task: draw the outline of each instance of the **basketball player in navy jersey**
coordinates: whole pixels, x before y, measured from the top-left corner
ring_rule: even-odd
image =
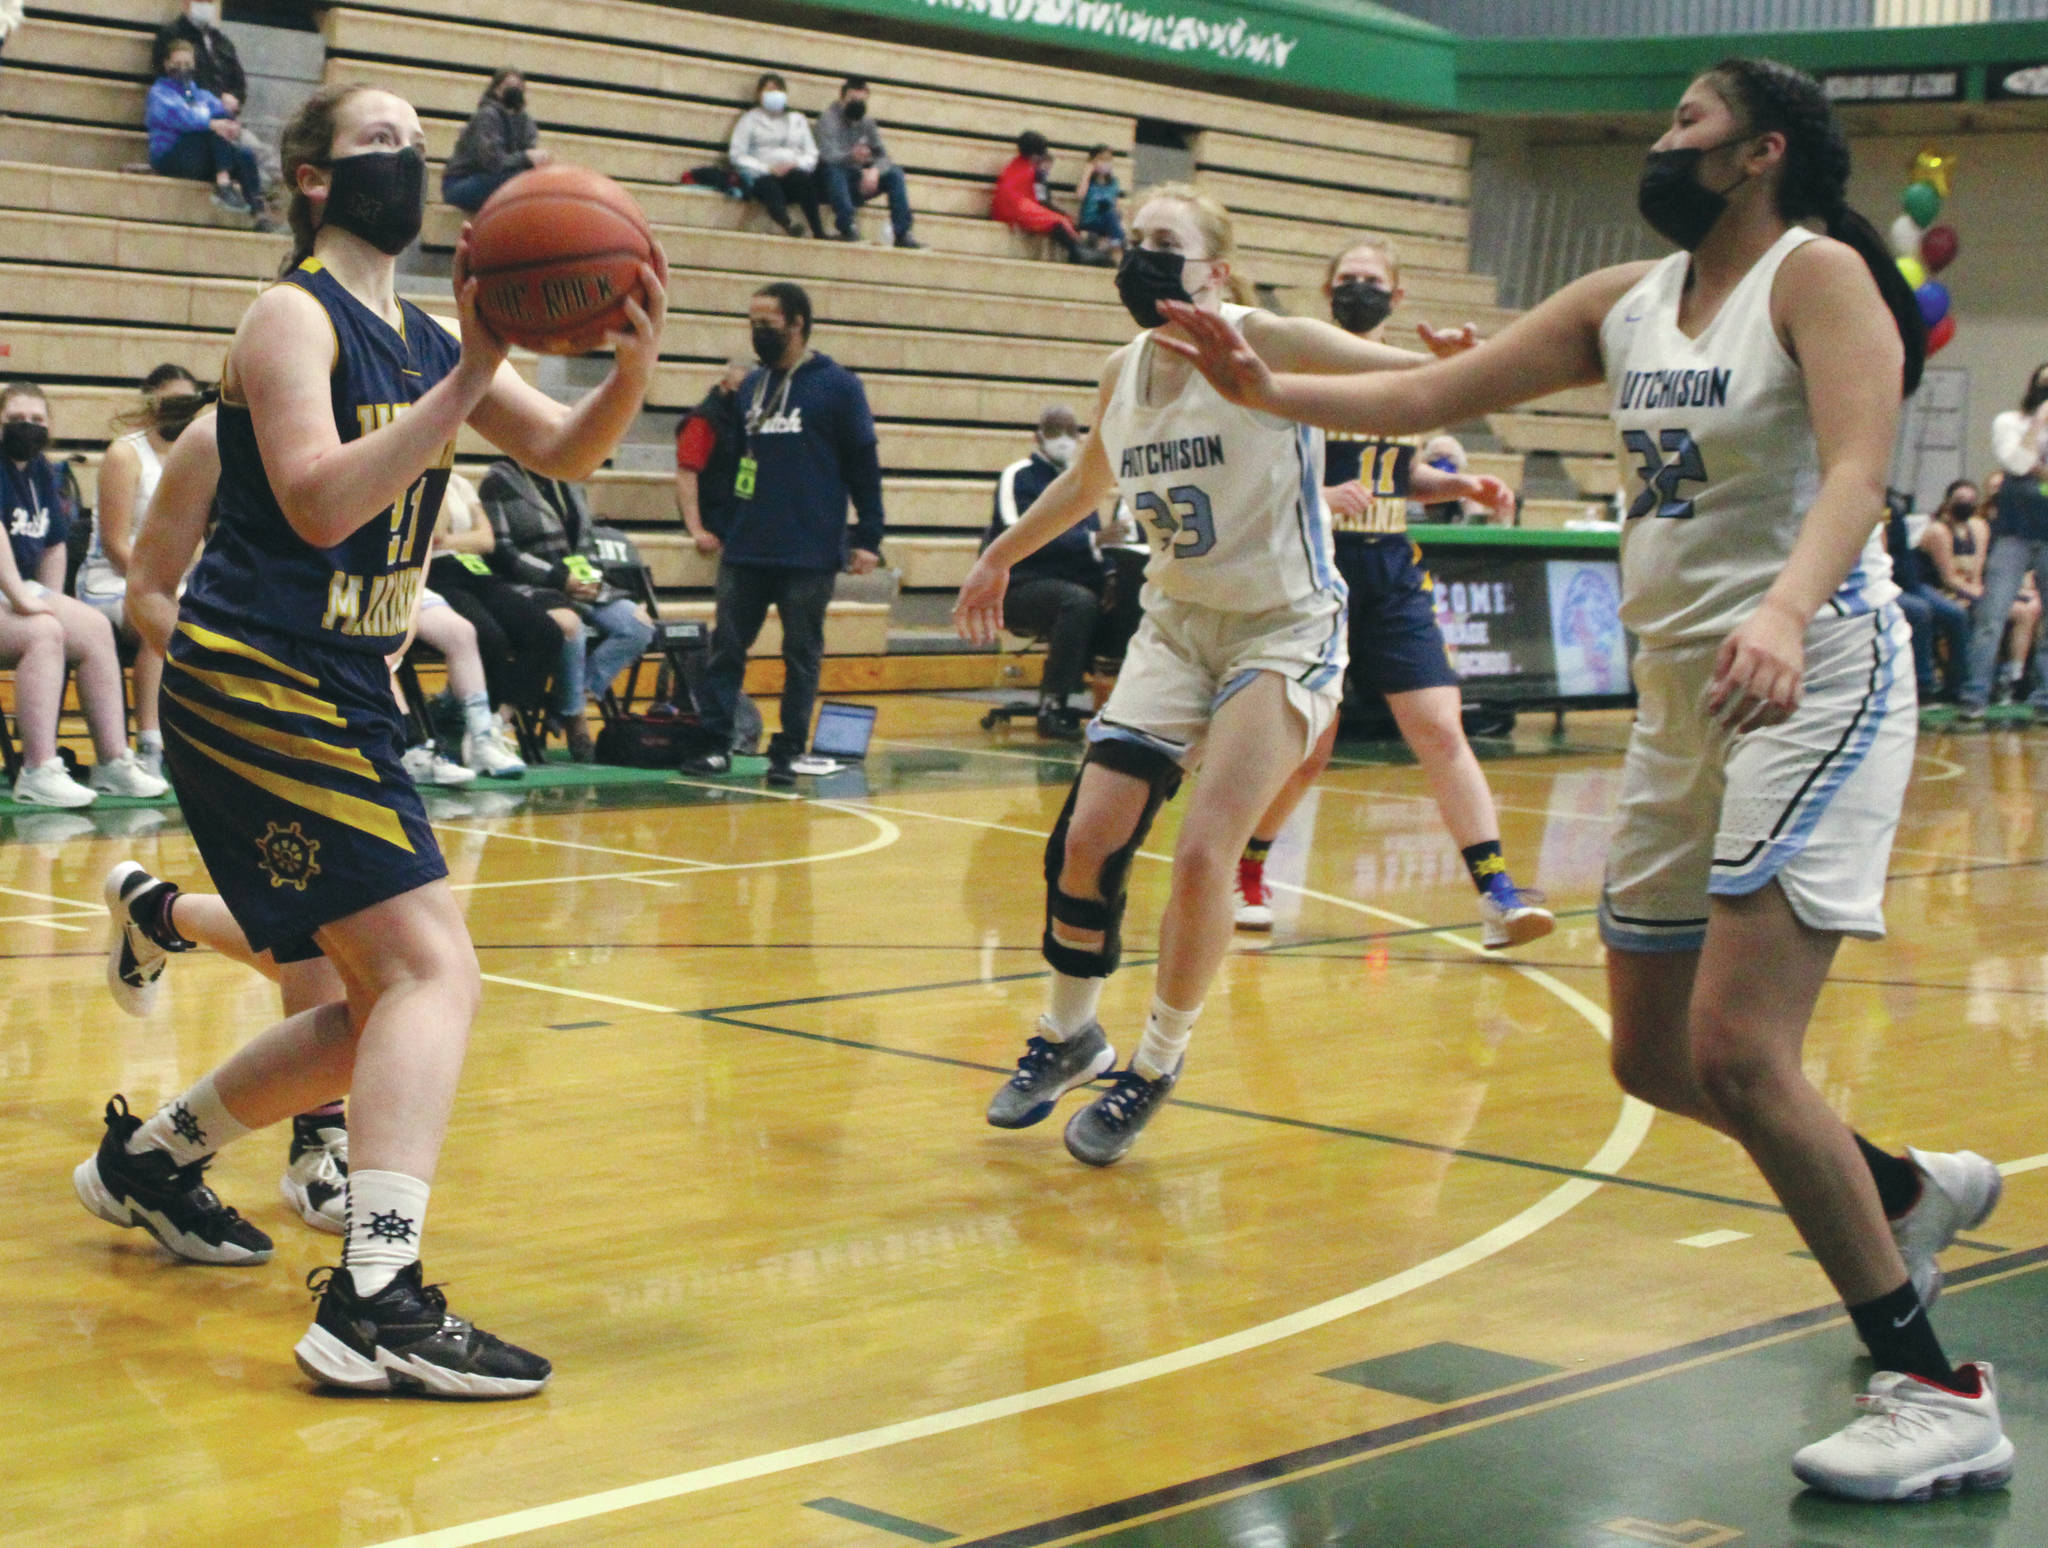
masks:
[[[1803,1040],[1842,937],[1881,938],[1886,870],[1915,751],[1912,651],[1879,528],[1901,397],[1919,385],[1926,325],[1883,237],[1847,203],[1850,146],[1816,80],[1774,60],[1729,58],[1692,81],[1642,167],[1638,211],[1679,250],[1662,260],[1605,268],[1575,281],[1471,354],[1411,372],[1347,377],[1275,376],[1223,317],[1174,303],[1164,347],[1193,358],[1227,400],[1331,428],[1415,430],[1464,420],[1571,387],[1605,382],[1620,450],[1636,486],[1622,534],[1622,619],[1641,642],[1632,668],[1638,696],[1601,900],[1616,1078],[1634,1096],[1717,1129],[1747,1150],[1842,1299],[1877,1368],[1850,1424],[1795,1454],[1792,1471],[1810,1487],[1854,1499],[1909,1500],[2005,1484],[2014,1470],[1989,1363],[1950,1363],[1927,1314],[1942,1277],[1934,1255],[1996,1207],[2000,1172],[1973,1152],[1886,1154],[1851,1131],[1805,1074]]]
[[[1551,933],[1555,919],[1535,895],[1517,887],[1507,870],[1492,793],[1462,728],[1460,683],[1435,615],[1435,587],[1407,530],[1407,503],[1475,499],[1503,515],[1512,514],[1513,493],[1497,478],[1447,472],[1420,461],[1420,436],[1341,431],[1327,437],[1322,484],[1333,521],[1336,565],[1348,588],[1349,681],[1360,694],[1382,695],[1429,782],[1432,794],[1480,896],[1483,945],[1496,949],[1524,944]],[[1381,342],[1388,317],[1402,296],[1398,255],[1388,239],[1367,236],[1331,260],[1324,288],[1336,325],[1359,337]],[[1287,820],[1330,761],[1338,728],[1334,721],[1261,819],[1239,865],[1236,923],[1241,929],[1270,930],[1274,921],[1263,863]]]
[[[419,1246],[429,1192],[480,990],[476,958],[421,803],[400,762],[404,741],[384,662],[407,638],[458,430],[467,422],[523,465],[564,480],[588,477],[632,424],[657,361],[665,304],[662,274],[645,266],[608,378],[572,407],[552,402],[505,366],[505,343],[478,318],[465,232],[453,266],[460,335],[394,294],[395,257],[418,236],[425,202],[424,133],[411,106],[381,89],[344,85],[318,91],[295,116],[282,141],[294,246],[283,280],[252,304],[229,351],[218,418],[220,477],[213,527],[182,603],[162,686],[167,763],[198,849],[252,950],[286,964],[324,953],[348,995],[274,1025],[146,1122],[110,1100],[104,1141],[73,1177],[86,1208],[117,1226],[144,1226],[180,1256],[214,1263],[262,1262],[271,1243],[204,1185],[210,1156],[234,1138],[349,1093],[354,1164],[343,1266],[315,1274],[319,1311],[296,1351],[314,1381],[360,1390],[472,1398],[525,1397],[548,1381],[550,1364],[455,1317],[420,1272]]]

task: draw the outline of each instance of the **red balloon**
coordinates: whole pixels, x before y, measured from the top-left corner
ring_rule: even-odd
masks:
[[[1959,253],[1959,240],[1954,228],[1946,224],[1930,227],[1923,236],[1920,244],[1919,257],[1930,274],[1939,272],[1948,266]]]
[[[1927,353],[1929,357],[1939,353],[1953,338],[1957,329],[1956,318],[1952,315],[1946,315],[1928,332]]]

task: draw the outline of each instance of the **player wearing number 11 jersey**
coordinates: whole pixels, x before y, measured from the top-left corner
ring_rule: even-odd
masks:
[[[1257,819],[1336,714],[1345,660],[1344,599],[1321,498],[1322,436],[1287,419],[1226,402],[1183,360],[1161,349],[1161,300],[1186,299],[1243,327],[1259,349],[1295,371],[1359,371],[1420,364],[1426,358],[1354,337],[1314,318],[1283,318],[1232,303],[1232,223],[1220,204],[1187,186],[1167,186],[1140,200],[1117,289],[1144,333],[1111,357],[1103,374],[1094,427],[1074,461],[981,556],[962,588],[955,621],[970,638],[994,638],[1010,565],[1085,518],[1114,488],[1137,514],[1151,549],[1140,624],[1111,697],[1089,729],[1086,759],[1046,849],[1047,917],[1042,949],[1053,970],[1049,1004],[1013,1076],[994,1096],[988,1122],[1019,1129],[1047,1118],[1063,1094],[1113,1069],[1117,1056],[1095,1016],[1105,978],[1116,968],[1128,873],[1154,817],[1198,758],[1204,767],[1178,838],[1150,1017],[1128,1069],[1066,1128],[1067,1149],[1082,1162],[1105,1166],[1122,1156],[1176,1083],[1195,1019],[1232,935],[1232,873]]]
[[[1633,666],[1639,696],[1602,900],[1616,1077],[1635,1096],[1718,1129],[1748,1150],[1842,1298],[1877,1367],[1856,1421],[1795,1455],[1796,1476],[1819,1490],[1862,1499],[1911,1499],[2004,1484],[2013,1468],[1989,1365],[1949,1363],[1926,1313],[1941,1279],[1933,1254],[1996,1205],[2000,1175],[1982,1156],[1884,1153],[1852,1134],[1805,1075],[1800,1054],[1841,936],[1880,936],[1884,874],[1910,771],[1915,731],[1910,645],[1876,538],[1901,393],[1918,385],[1927,340],[1917,306],[1882,237],[1846,204],[1849,145],[1815,80],[1771,60],[1727,59],[1691,83],[1643,167],[1638,208],[1680,253],[1583,277],[1471,354],[1395,378],[1277,377],[1217,320],[1168,308],[1187,336],[1165,344],[1191,356],[1230,399],[1333,428],[1426,429],[1603,379],[1634,477],[1622,544],[1623,618],[1642,644]]]

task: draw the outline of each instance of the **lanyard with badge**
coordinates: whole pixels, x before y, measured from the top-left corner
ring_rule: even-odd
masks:
[[[755,496],[759,462],[753,451],[753,437],[764,419],[779,419],[786,415],[794,377],[808,356],[807,350],[805,356],[785,373],[778,398],[772,413],[764,412],[768,383],[764,381],[745,417],[746,451],[738,461],[733,484],[735,498],[750,500]]]

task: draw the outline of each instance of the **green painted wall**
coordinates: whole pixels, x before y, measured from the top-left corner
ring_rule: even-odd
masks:
[[[2048,23],[2034,22],[1820,32],[1642,39],[1464,40],[1458,48],[1458,111],[1485,114],[1667,112],[1700,69],[1732,53],[1763,53],[1811,71],[1962,67],[1969,97],[1982,100],[1985,66],[2048,57]]]
[[[1451,34],[1365,0],[826,0],[832,9],[862,12],[896,20],[996,34],[1002,37],[1264,82],[1288,84],[1422,107],[1450,108],[1454,105],[1456,40]]]

